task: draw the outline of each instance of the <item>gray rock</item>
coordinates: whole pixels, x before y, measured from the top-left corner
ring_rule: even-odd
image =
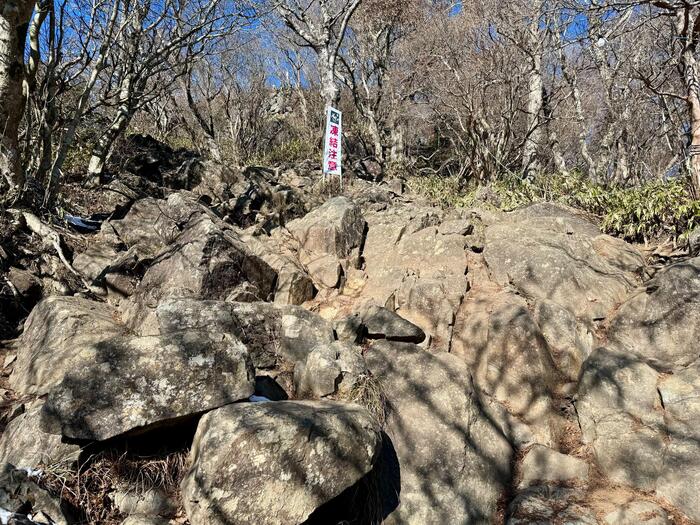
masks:
[[[10,464],[2,464],[0,468],[0,507],[10,515],[3,518],[9,520],[2,522],[11,525],[30,525],[45,524],[66,525],[70,523],[75,523],[74,516],[65,516],[61,508],[61,502],[52,496],[45,490],[38,486],[34,477],[21,470],[14,469]],[[27,514],[28,510],[37,518],[31,519]]]
[[[260,291],[255,285],[247,282],[242,282],[230,291],[225,300],[229,302],[253,302],[262,301],[263,299],[258,295]]]
[[[598,348],[586,361],[579,386],[577,410],[585,442],[591,445],[600,468],[613,482],[633,486],[645,491],[654,491],[694,520],[700,520],[700,502],[696,496],[700,491],[700,435],[694,415],[700,414],[700,388],[697,379],[700,374],[700,366],[696,364],[671,376],[663,377],[640,358],[632,354]]]
[[[510,465],[512,450],[504,436],[481,411],[467,365],[461,360],[447,353],[432,354],[412,344],[379,341],[366,351],[365,358],[372,375],[381,385],[388,409],[386,429],[398,459],[401,483],[385,481],[381,484],[388,493],[397,494],[401,504],[387,517],[386,524],[488,523],[511,475]]]
[[[312,279],[296,258],[292,250],[285,244],[284,239],[281,235],[271,237],[244,235],[240,238],[252,252],[264,261],[277,272],[277,282],[275,292],[274,303],[299,305],[313,298],[316,291]]]
[[[642,256],[626,243],[601,242],[596,226],[577,217],[563,207],[549,205],[536,205],[508,215],[507,220],[487,228],[484,257],[495,280],[502,285],[511,284],[530,300],[551,300],[570,311],[576,318],[590,322],[607,317],[614,308],[622,302],[638,283],[636,274],[631,270],[633,266],[627,259],[636,259],[635,269],[641,269],[644,264]],[[620,260],[626,261],[622,269]]]
[[[129,516],[121,522],[121,525],[168,525],[172,522],[169,520],[164,518],[154,517],[150,517],[134,515],[135,516]]]
[[[464,276],[458,276],[442,277],[433,279],[429,278],[412,276],[404,279],[399,288],[395,293],[395,304],[396,310],[399,315],[422,329],[431,342],[430,347],[436,351],[449,351],[456,316],[460,305],[468,289],[468,282]]]
[[[555,365],[565,378],[572,382],[577,380],[583,363],[590,354],[593,348],[593,335],[591,330],[587,328],[585,323],[579,323],[570,312],[553,301],[543,300],[537,304],[534,310],[534,318],[546,342]]]
[[[103,225],[103,230],[112,231],[116,234],[120,242],[129,247],[138,245],[140,250],[144,253],[154,256],[175,239],[180,232],[177,222],[173,217],[174,209],[168,205],[167,201],[147,198],[138,201],[133,204],[123,219],[109,221]]]
[[[420,327],[431,341],[431,348],[440,351],[448,351],[456,312],[468,288],[466,273],[466,237],[454,234],[443,235],[430,223],[439,224],[441,219],[432,208],[423,210],[412,205],[404,207],[393,206],[385,211],[367,215],[369,227],[362,254],[367,279],[362,292],[363,297],[397,312],[400,316]]]
[[[583,217],[583,214],[575,209],[559,203],[551,202],[542,202],[528,205],[504,215],[499,219],[512,223],[526,223],[536,228],[543,228],[562,233],[579,234],[590,236],[597,236],[600,232],[599,228],[589,220]]]
[[[200,421],[191,451],[192,466],[182,482],[184,505],[190,522],[212,525],[234,523],[259,525],[301,523],[318,507],[354,484],[373,468],[380,448],[379,428],[365,409],[355,405],[325,402],[280,401],[272,403],[246,403],[227,406],[209,413]]]
[[[78,459],[80,447],[72,444],[64,443],[60,435],[46,433],[40,427],[40,416],[43,402],[39,402],[20,415],[9,423],[0,437],[0,464],[8,463],[17,468],[26,468],[37,469],[40,465],[69,464]]]
[[[175,514],[177,510],[177,504],[168,495],[164,490],[158,487],[150,488],[144,491],[133,487],[123,487],[110,494],[110,498],[121,514],[128,515],[153,516],[171,516]]]
[[[315,283],[327,288],[332,288],[338,286],[338,281],[335,277],[341,260],[348,259],[354,254],[358,254],[363,238],[366,224],[359,207],[346,197],[335,197],[306,215],[287,224],[287,229],[296,241],[299,260],[308,270]]]
[[[117,311],[108,305],[76,297],[50,297],[38,303],[25,322],[24,331],[18,342],[17,360],[10,378],[10,384],[14,390],[23,394],[43,395],[63,380],[64,371],[72,369],[74,361],[81,359],[74,349],[79,346],[97,344],[103,340],[125,333],[127,328],[117,322],[119,318]]]
[[[386,339],[392,341],[415,343],[421,343],[425,338],[425,334],[421,328],[406,320],[399,315],[385,308],[374,305],[371,305],[362,316],[362,320],[365,330],[364,335],[370,339]]]
[[[42,428],[51,433],[60,433],[67,437],[80,439],[103,440],[131,431],[195,414],[249,397],[254,391],[254,372],[246,347],[234,336],[212,332],[184,331],[163,336],[122,336],[76,347],[73,351],[80,358],[69,367],[62,369],[63,378],[60,384],[51,390],[42,411]]]
[[[658,375],[654,370],[636,357],[599,348],[585,362],[579,386],[577,408],[584,441],[592,445],[599,465],[606,474],[615,482],[639,487],[646,490],[653,490],[664,460],[659,450],[665,448],[661,431],[663,427],[663,416],[656,387]]]
[[[700,227],[697,227],[689,233],[688,238],[688,246],[689,254],[694,257],[700,256]]]
[[[256,296],[265,299],[272,296],[276,275],[275,271],[247,248],[245,244],[230,231],[224,230],[208,216],[200,216],[189,223],[187,228],[162,252],[158,255],[144,276],[136,291],[122,309],[130,325],[138,322],[163,299],[169,297],[186,297],[202,299],[224,299],[241,284],[247,283],[258,289]]]
[[[17,355],[12,353],[7,355],[6,356],[4,360],[3,367],[5,369],[6,369],[12,365],[16,360],[17,359]]]
[[[438,232],[443,235],[471,235],[474,230],[474,224],[470,220],[464,219],[453,219],[444,221],[438,226]]]
[[[471,291],[465,298],[457,315],[451,349],[451,353],[466,361],[478,388],[505,406],[511,414],[530,426],[537,442],[548,446],[553,440],[551,427],[559,416],[552,408],[551,398],[559,376],[550,356],[549,350],[532,316],[524,299],[508,291],[502,291],[497,287],[483,287]]]
[[[330,344],[318,346],[310,353],[305,362],[299,361],[295,366],[294,375],[296,397],[302,398],[318,398],[334,394],[338,392],[349,393],[360,375],[366,374],[367,370],[364,360],[358,349],[346,342],[336,341]]]
[[[699,358],[698,341],[700,337],[700,258],[695,258],[667,267],[645,284],[645,288],[622,304],[611,324],[609,331],[611,345],[625,352],[635,353],[657,368],[665,370],[686,366]]]
[[[277,269],[278,273],[278,277],[274,301],[278,304],[282,304],[299,305],[313,298],[316,291],[311,278],[304,270],[298,268],[292,264],[288,264],[281,268]]]
[[[189,299],[169,299],[163,301],[157,308],[153,317],[145,321],[141,328],[143,334],[165,334],[186,330],[200,330],[223,334],[230,334],[240,339],[247,347],[256,368],[274,368],[283,363],[292,365],[298,361],[304,361],[308,355],[316,346],[331,343],[335,340],[332,325],[317,315],[298,306],[258,302],[252,303],[239,303],[215,301],[201,301]]]
[[[354,314],[335,321],[333,326],[338,339],[342,341],[347,341],[351,343],[358,343],[361,339],[363,330],[362,319],[359,314]]]
[[[586,482],[588,480],[589,466],[584,460],[560,453],[547,447],[536,444],[528,450],[523,460],[522,467],[522,478],[519,485],[522,488],[542,483]]]
[[[294,371],[294,379],[296,395],[300,399],[319,398],[336,393],[337,385],[342,377],[342,373],[339,365],[336,360],[337,356],[336,351],[330,345],[317,347],[309,354],[305,362],[297,362]]]
[[[529,488],[519,492],[508,507],[508,514],[507,525],[543,525],[557,523],[563,523],[567,525],[595,525],[599,523],[593,510],[583,503],[584,496],[579,489],[556,487],[544,485]]]
[[[627,503],[615,510],[605,515],[604,522],[608,525],[671,525],[673,522],[666,511],[656,503],[649,501],[640,500]]]
[[[338,259],[333,255],[324,255],[307,259],[306,264],[307,269],[316,284],[323,288],[334,288],[338,287],[342,273],[342,266]]]

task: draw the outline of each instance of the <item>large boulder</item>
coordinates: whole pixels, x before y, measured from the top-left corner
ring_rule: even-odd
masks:
[[[289,223],[286,229],[296,241],[299,259],[303,265],[307,267],[311,276],[318,285],[327,288],[335,288],[339,283],[340,269],[343,264],[347,265],[351,259],[358,259],[366,224],[359,207],[347,197],[335,197],[305,216]]]
[[[700,414],[700,364],[696,361],[692,366],[668,376],[660,374],[637,356],[602,348],[596,350],[585,363],[579,386],[577,410],[584,441],[592,447],[599,467],[613,482],[633,486],[646,491],[653,491],[670,502],[694,520],[700,521],[700,502],[696,496],[700,491],[700,433],[697,426],[697,419]]]
[[[16,468],[31,469],[57,464],[69,464],[78,459],[80,447],[74,444],[65,443],[60,435],[44,432],[41,427],[41,412],[44,402],[37,402],[25,412],[14,419],[9,423],[0,437],[0,465],[9,464]]]
[[[565,207],[550,204],[533,206],[508,215],[502,222],[489,226],[486,230],[484,257],[494,280],[503,285],[512,284],[529,300],[551,300],[570,311],[577,319],[590,322],[608,317],[613,309],[622,302],[638,283],[638,274],[644,266],[643,257],[633,248],[622,241],[599,235],[596,226],[582,219]]]
[[[179,235],[180,231],[179,225],[173,217],[173,209],[168,205],[167,201],[147,198],[135,202],[123,218],[109,221],[103,225],[102,229],[113,232],[121,243],[128,247],[137,245],[146,254],[153,256],[159,252]]]
[[[295,363],[305,360],[315,347],[329,345],[335,340],[332,325],[315,314],[298,306],[259,302],[246,303],[214,301],[202,301],[191,299],[164,299],[152,315],[144,319],[138,331],[145,335],[177,333],[183,330],[201,330],[221,334],[229,334],[241,340],[247,347],[257,374],[276,382],[290,398],[294,395],[293,372]]]
[[[366,374],[367,368],[358,347],[343,341],[336,341],[331,344],[317,346],[308,356],[305,361],[297,362],[294,371],[295,394],[299,398],[319,398],[337,393],[349,394],[361,376]]]
[[[17,358],[9,383],[13,389],[23,394],[42,395],[62,381],[64,373],[72,368],[74,360],[79,360],[78,348],[84,345],[97,344],[103,340],[123,334],[128,330],[118,322],[118,312],[108,305],[76,297],[50,297],[38,303],[25,322],[24,332],[17,342]]]
[[[280,241],[279,236],[271,237],[244,235],[242,239],[250,250],[264,261],[277,272],[277,278],[274,303],[299,305],[313,298],[316,292],[312,279],[285,243]]]
[[[145,274],[135,293],[124,310],[132,323],[139,320],[150,309],[155,308],[162,299],[168,297],[189,297],[203,299],[224,299],[239,287],[252,288],[260,301],[273,296],[276,274],[272,268],[251,252],[241,240],[231,231],[224,230],[208,216],[199,216],[189,223],[187,228],[162,252],[158,255]]]
[[[283,361],[292,363],[305,360],[307,356],[316,346],[331,343],[335,340],[332,325],[315,314],[299,306],[259,302],[244,303],[224,301],[203,301],[173,298],[164,300],[155,311],[155,315],[148,319],[139,329],[143,335],[167,334],[184,330],[203,330],[223,334],[231,334],[241,339],[247,347],[256,368],[268,368],[276,366]]]
[[[380,341],[367,350],[365,357],[370,371],[381,386],[388,410],[385,430],[391,441],[398,459],[400,483],[390,476],[382,485],[383,490],[398,497],[400,503],[384,523],[427,525],[450,523],[487,523],[493,518],[498,502],[510,479],[512,450],[502,433],[482,412],[467,365],[461,359],[446,353],[432,354],[415,345]]]
[[[178,236],[184,223],[181,219],[182,210],[165,200],[147,198],[135,201],[123,217],[103,221],[100,231],[90,239],[90,243],[85,250],[77,255],[73,261],[74,268],[94,285],[102,287],[109,302],[118,303],[124,298],[132,294],[144,267],[159,253]]]
[[[550,356],[548,348],[523,298],[497,287],[482,286],[471,291],[466,297],[457,315],[451,349],[452,354],[464,360],[473,375],[476,387],[505,406],[511,414],[532,427],[536,440],[543,444],[550,445],[553,438],[551,428],[557,417],[550,402],[559,376]]]
[[[379,453],[381,442],[378,426],[366,410],[356,405],[325,402],[280,401],[272,403],[245,403],[226,406],[205,415],[199,423],[191,451],[191,466],[182,483],[183,502],[190,522],[213,525],[230,523],[265,525],[284,525],[304,522],[314,510],[356,483],[372,469]]]
[[[249,397],[254,391],[254,372],[246,347],[234,336],[214,332],[185,331],[163,336],[119,336],[76,346],[72,350],[77,357],[68,368],[61,367],[62,381],[50,391],[42,412],[42,423],[45,431],[76,439],[103,440],[128,432],[167,423]]]
[[[466,273],[467,261],[465,254],[466,238],[459,234],[442,234],[437,230],[442,218],[432,211],[391,208],[387,210],[368,215],[369,228],[363,250],[364,267],[367,279],[362,290],[363,298],[396,311],[400,316],[421,328],[430,339],[431,347],[437,350],[448,351],[456,313],[468,288]]]
[[[700,339],[700,256],[668,267],[661,271],[652,279],[646,283],[644,288],[630,298],[620,307],[612,321],[609,331],[610,344],[621,351],[634,353],[658,369],[667,370],[686,366],[699,358],[698,343]]]

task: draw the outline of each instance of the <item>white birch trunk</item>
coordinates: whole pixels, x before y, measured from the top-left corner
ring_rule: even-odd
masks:
[[[23,86],[24,76],[24,48],[27,30],[34,2],[23,0],[0,0],[0,182],[4,179],[11,188],[21,191],[25,179],[22,171],[18,140],[18,131],[24,108]]]

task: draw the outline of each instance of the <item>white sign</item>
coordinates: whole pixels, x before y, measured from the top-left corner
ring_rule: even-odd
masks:
[[[323,175],[338,175],[341,179],[342,184],[341,160],[342,156],[342,112],[329,106],[327,113],[326,130],[324,144],[323,167]]]

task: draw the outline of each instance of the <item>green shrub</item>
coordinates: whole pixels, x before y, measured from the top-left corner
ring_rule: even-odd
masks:
[[[282,143],[272,148],[256,158],[251,159],[251,164],[268,165],[273,165],[286,164],[300,162],[304,160],[318,158],[320,164],[322,154],[313,142],[313,141],[296,138]]]
[[[424,176],[408,177],[406,181],[406,185],[410,191],[423,195],[433,202],[443,207],[468,207],[474,200],[474,196],[473,192],[466,192],[461,189],[459,181],[456,177],[445,177],[437,175],[433,176]]]
[[[498,208],[508,211],[535,202],[560,202],[595,215],[601,219],[601,230],[629,241],[646,241],[668,235],[675,239],[681,238],[694,228],[700,226],[700,200],[692,198],[686,181],[678,179],[666,182],[652,181],[639,186],[627,188],[597,184],[581,174],[563,175],[541,175],[528,179],[522,179],[513,175],[505,176],[489,185],[491,192],[497,196]],[[432,177],[415,177],[409,180],[409,188],[426,196],[434,202],[443,206],[474,206],[478,192],[475,188],[470,191],[461,190],[456,178]]]
[[[700,201],[692,199],[689,193],[680,181],[667,182],[654,182],[638,187],[626,189],[616,189],[611,192],[610,202],[603,218],[602,227],[604,231],[620,236],[629,240],[644,241],[662,236],[681,237],[700,224]]]

